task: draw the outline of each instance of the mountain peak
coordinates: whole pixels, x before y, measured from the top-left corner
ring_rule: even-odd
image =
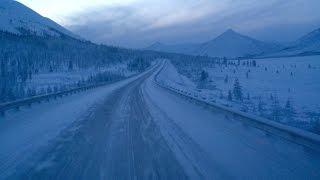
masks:
[[[156,46],[163,45],[163,43],[162,43],[158,41],[154,43],[150,46]]]
[[[164,44],[160,42],[156,42],[152,44],[148,47],[159,47],[164,46]]]
[[[252,39],[248,37],[241,34],[237,32],[232,29],[229,29],[227,30],[223,33],[211,41],[217,41],[215,40],[224,41],[231,41],[237,39]]]
[[[229,29],[217,37],[209,41],[199,44],[185,44],[167,45],[157,42],[147,48],[149,50],[169,52],[196,55],[205,55],[213,57],[226,57],[230,58],[243,57],[261,54],[267,52],[273,51],[276,47],[272,44],[262,42],[236,32],[232,29]]]
[[[228,29],[223,33],[237,33],[232,29]]]
[[[165,46],[163,43],[159,42],[156,42],[152,44],[148,47],[144,49],[151,50],[158,50]]]
[[[225,36],[226,35],[230,36],[231,35],[241,35],[232,29],[228,29],[228,31],[227,29],[224,33],[220,34]]]
[[[198,54],[207,55],[215,57],[230,57],[228,58],[241,57],[250,56],[264,53],[273,49],[273,45],[266,43],[260,41],[247,36],[241,34],[231,29],[229,29],[214,39],[205,43],[199,48],[198,53]]]

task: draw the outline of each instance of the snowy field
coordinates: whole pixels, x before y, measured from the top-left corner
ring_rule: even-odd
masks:
[[[209,63],[208,62],[195,64],[181,63],[173,62],[177,70],[183,75],[178,78],[188,77],[194,84],[189,83],[184,83],[183,88],[193,92],[197,92],[206,98],[224,105],[230,106],[238,109],[242,111],[257,115],[285,124],[305,129],[314,132],[320,133],[319,123],[320,121],[320,77],[320,56],[311,56],[307,57],[294,57],[265,59],[234,61],[224,61]],[[178,79],[175,70],[172,66],[167,74],[171,74],[176,78],[164,78],[168,82],[172,79]],[[240,88],[235,88],[235,82],[238,78]],[[235,91],[235,89],[240,89],[240,98]],[[182,85],[181,81],[177,80],[176,83],[179,87]]]
[[[45,94],[48,90],[48,88],[52,89],[53,92],[56,87],[58,91],[62,89],[60,88],[67,88],[65,89],[76,87],[78,82],[83,82],[87,81],[90,77],[93,77],[100,73],[109,73],[112,75],[114,75],[125,78],[135,74],[139,72],[130,71],[127,69],[127,65],[128,64],[125,63],[121,64],[114,65],[107,67],[95,68],[91,68],[84,70],[77,70],[61,72],[46,72],[35,75],[31,79],[27,81],[27,88],[34,89],[42,94]]]

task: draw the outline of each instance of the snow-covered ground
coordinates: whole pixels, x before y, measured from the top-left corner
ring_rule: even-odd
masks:
[[[206,108],[157,85],[154,80],[158,72],[162,72],[159,77],[168,78],[167,73],[171,72],[171,83],[179,82],[181,86],[190,85],[187,79],[174,72],[175,68],[169,64],[163,72],[161,66],[157,66],[144,74],[110,85],[77,94],[60,99],[9,112],[0,120],[0,179],[304,179],[320,179],[320,153],[315,149],[301,145],[295,141],[290,141],[276,135],[251,126],[238,117],[231,113],[212,108]]]
[[[17,166],[33,157],[34,153],[50,143],[50,141],[56,138],[62,131],[70,126],[77,121],[81,121],[87,117],[95,106],[100,104],[117,89],[120,89],[135,81],[145,75],[148,71],[141,74],[113,84],[62,98],[39,104],[35,104],[30,107],[22,107],[19,111],[15,110],[12,110],[6,113],[5,117],[0,116],[0,139],[1,143],[0,154],[0,179],[1,179],[19,170]]]
[[[208,64],[196,66],[192,65],[190,67],[175,65],[179,72],[193,80],[194,86],[185,85],[183,88],[191,92],[197,93],[213,101],[237,108],[243,111],[268,118],[286,124],[320,133],[319,125],[320,117],[320,107],[319,103],[320,99],[320,79],[318,78],[320,74],[320,56],[310,56],[308,57],[299,57],[264,59],[256,59],[256,66],[252,65],[252,60],[248,60],[248,66],[246,60],[240,61],[240,66],[238,61],[228,61],[227,65],[223,63]],[[233,93],[235,81],[237,78],[242,88],[243,101],[236,100]],[[210,76],[205,80],[201,82],[199,72],[206,71]],[[165,74],[170,74],[177,79],[175,74],[172,69]],[[182,83],[176,82],[178,86]],[[229,91],[233,97],[230,98]],[[286,107],[289,102],[290,105]],[[167,82],[172,83],[172,81]]]
[[[77,84],[79,82],[88,80],[88,78],[96,75],[99,73],[108,73],[119,76],[124,78],[138,73],[140,72],[135,72],[127,70],[127,64],[125,63],[121,63],[123,64],[118,64],[107,67],[102,67],[98,69],[91,68],[82,70],[67,71],[57,72],[45,72],[34,75],[31,79],[27,81],[27,85],[26,88],[36,89],[38,91],[36,92],[47,91],[48,86],[54,89],[54,87],[58,87],[58,90],[60,90],[60,87],[71,88]]]
[[[41,88],[45,88],[45,89],[49,86],[53,86],[70,85],[74,84],[81,80],[86,79],[94,72],[90,71],[75,71],[73,72],[59,72],[47,73],[43,73],[33,76],[33,78],[32,79],[28,81],[28,87],[30,87],[37,88],[39,91]]]

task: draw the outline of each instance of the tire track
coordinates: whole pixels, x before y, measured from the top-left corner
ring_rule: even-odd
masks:
[[[73,124],[68,130],[64,131],[58,139],[52,144],[36,154],[32,164],[23,164],[19,173],[13,175],[11,179],[188,179],[187,175],[161,134],[159,129],[154,122],[142,98],[141,90],[141,86],[152,73],[150,73],[124,87],[115,91],[100,104],[96,104],[87,115],[84,120]]]

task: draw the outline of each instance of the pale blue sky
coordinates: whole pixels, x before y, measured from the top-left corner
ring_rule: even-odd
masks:
[[[86,38],[96,42],[129,47],[143,47],[154,42],[159,41],[165,43],[192,43],[204,41],[211,39],[225,30],[231,28],[235,30],[262,40],[271,41],[289,41],[299,37],[303,34],[320,27],[320,13],[318,9],[320,2],[319,0],[160,0],[53,0],[18,0],[41,14],[52,19],[65,26],[76,33]]]

